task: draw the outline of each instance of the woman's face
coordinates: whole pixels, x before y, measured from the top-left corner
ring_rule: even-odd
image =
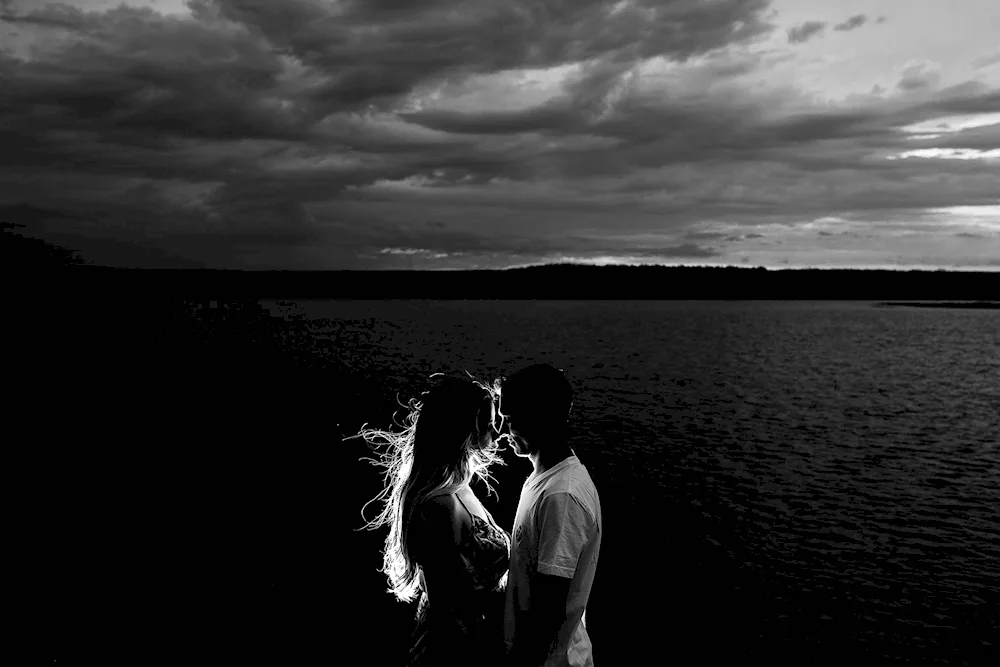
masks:
[[[482,449],[490,447],[499,433],[496,426],[497,420],[497,413],[495,404],[491,402],[490,409],[489,422],[485,432],[480,439],[479,445]]]

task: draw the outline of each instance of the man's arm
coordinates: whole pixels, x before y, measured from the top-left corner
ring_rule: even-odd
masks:
[[[524,629],[522,638],[516,643],[517,651],[512,657],[512,667],[540,667],[559,643],[559,633],[565,623],[568,597],[571,579],[560,576],[538,573],[532,581],[531,588],[531,609],[523,615],[524,622],[518,626]]]
[[[565,627],[569,591],[579,558],[593,530],[594,522],[588,511],[568,493],[560,492],[546,497],[539,507],[536,523],[539,531],[538,546],[538,569],[532,578],[530,593],[530,609],[526,615],[524,636],[516,644],[515,667],[535,667],[543,664],[554,649],[567,645],[571,637],[560,636],[560,632],[570,633],[574,629]]]

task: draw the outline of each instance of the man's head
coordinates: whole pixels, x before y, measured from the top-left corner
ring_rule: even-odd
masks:
[[[559,447],[566,445],[568,417],[573,401],[572,388],[562,371],[548,364],[534,364],[518,370],[503,382],[501,390],[501,401],[500,410],[504,418],[504,430],[509,432],[508,440],[518,456],[527,456],[538,452],[540,448]]]

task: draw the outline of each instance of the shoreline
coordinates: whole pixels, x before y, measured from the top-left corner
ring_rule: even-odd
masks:
[[[877,302],[883,307],[1000,308],[1000,273],[900,272],[872,270],[800,269],[773,271],[761,268],[709,267],[597,267],[553,265],[503,271],[300,271],[155,270],[85,267],[23,275],[27,293],[76,297],[95,295],[143,299],[153,297],[218,299],[328,299],[621,300],[840,300]]]
[[[875,303],[875,307],[939,308],[952,309],[977,309],[1000,310],[1000,302],[996,301],[942,301],[926,302],[922,301],[914,302],[887,301]]]

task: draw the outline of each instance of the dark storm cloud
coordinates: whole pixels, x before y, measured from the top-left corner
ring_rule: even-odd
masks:
[[[614,2],[405,2],[401,0],[319,1],[192,0],[188,17],[126,7],[92,13],[60,5],[34,7],[16,16],[7,10],[3,28],[31,31],[31,47],[0,49],[0,202],[46,202],[76,218],[36,225],[44,234],[78,236],[100,258],[131,248],[128,257],[166,263],[179,256],[197,264],[236,266],[254,256],[259,264],[291,262],[303,251],[322,264],[395,247],[449,255],[504,254],[521,256],[625,254],[683,258],[717,257],[720,251],[685,242],[736,239],[736,233],[685,232],[695,220],[751,221],[824,214],[846,207],[940,206],[995,202],[988,171],[968,160],[875,160],[870,157],[916,147],[898,127],[947,114],[1000,110],[1000,92],[975,82],[937,91],[931,66],[917,63],[901,74],[898,100],[876,97],[848,107],[818,107],[791,89],[758,90],[747,81],[788,55],[743,55],[729,48],[772,33],[766,0],[634,1],[613,12]],[[548,100],[514,109],[502,104],[408,106],[410,94],[436,91],[459,95],[474,87],[468,76],[577,63]],[[596,227],[620,225],[623,239],[638,225],[675,230],[654,247],[564,233],[585,217]],[[997,128],[979,128],[923,143],[919,147],[994,148]],[[663,56],[670,67],[664,87],[650,90],[641,85],[640,66],[650,56]],[[819,31],[799,25],[803,41]]]
[[[978,59],[973,64],[974,69],[983,69],[1000,63],[1000,50],[997,50],[996,52],[989,54]]]
[[[554,135],[588,134],[617,140],[627,145],[643,144],[647,154],[656,153],[657,144],[672,156],[667,162],[711,157],[713,147],[727,152],[788,144],[799,144],[828,139],[849,138],[888,132],[898,120],[879,110],[867,109],[800,113],[767,121],[761,119],[763,105],[774,101],[749,97],[723,105],[703,95],[689,99],[676,95],[667,105],[657,96],[629,95],[604,114],[599,111],[610,92],[619,87],[627,88],[633,71],[626,67],[597,66],[567,86],[565,95],[527,111],[491,112],[420,111],[402,115],[407,121],[442,132],[471,133],[543,132]],[[620,152],[620,142],[608,146],[608,151]],[[936,107],[946,107],[950,102],[943,98]],[[950,99],[953,106],[961,103]]]
[[[808,21],[792,28],[788,29],[787,33],[789,42],[794,44],[799,43],[803,43],[816,36],[826,28],[827,23],[818,21]]]
[[[836,31],[849,31],[863,26],[867,21],[867,17],[863,14],[853,16],[841,23],[836,25],[833,29]]]
[[[472,231],[452,227],[436,221],[392,223],[370,218],[364,225],[332,225],[339,245],[352,248],[360,252],[395,254],[467,256],[471,257],[490,255],[544,258],[564,255],[569,256],[589,257],[616,254],[644,257],[681,258],[705,258],[718,256],[718,252],[713,249],[690,243],[671,245],[647,245],[638,247],[624,239],[582,236],[573,234],[545,235],[526,233],[516,230],[483,228]]]
[[[897,85],[898,88],[905,91],[912,91],[933,87],[940,79],[940,74],[929,63],[915,63],[908,66],[904,69],[902,78]]]
[[[525,132],[545,131],[561,128],[568,130],[578,123],[574,113],[565,103],[515,112],[491,112],[471,113],[443,110],[405,113],[401,116],[411,122],[430,129],[451,133],[468,134],[507,134]]]
[[[102,15],[87,14],[54,4],[45,10],[65,9],[61,26],[74,30],[84,39],[72,42],[44,59],[6,63],[12,77],[0,96],[4,111],[24,109],[14,117],[23,124],[17,130],[36,130],[29,123],[49,123],[127,140],[134,135],[145,137],[222,138],[226,139],[255,138],[291,139],[305,136],[295,114],[281,113],[267,104],[267,95],[278,92],[278,77],[284,69],[275,52],[250,36],[189,21],[163,18],[153,12],[122,7]]]
[[[572,177],[608,175],[633,176],[619,186],[621,192],[689,188],[687,181],[675,185],[659,176],[646,182],[634,176],[637,170],[720,160],[773,160],[805,171],[822,172],[839,169],[900,173],[902,164],[862,159],[873,150],[912,149],[898,127],[946,113],[995,110],[997,94],[984,87],[957,86],[924,101],[888,109],[874,104],[846,110],[831,109],[766,118],[765,112],[772,99],[727,100],[725,105],[699,95],[689,100],[676,93],[669,105],[652,96],[628,95],[602,116],[588,115],[588,103],[629,80],[627,69],[605,78],[585,75],[567,89],[566,95],[529,111],[472,113],[420,111],[403,116],[410,122],[444,132],[488,131],[503,129],[538,132],[551,139],[590,137],[591,145],[586,151],[560,151],[558,147],[546,151],[535,148],[521,157],[538,167],[547,164],[560,173]],[[940,139],[942,147],[953,141],[985,146],[991,130],[986,129]],[[942,168],[915,163],[907,168]],[[957,164],[946,168],[961,169]]]
[[[714,232],[690,232],[685,234],[685,238],[692,240],[712,240],[724,238],[726,236],[724,233]]]
[[[1000,111],[1000,90],[992,89],[982,82],[972,81],[955,85],[935,92],[932,98],[927,101],[914,106],[912,112],[916,116],[932,116],[938,114],[963,114],[990,113]]]
[[[982,151],[1000,149],[1000,123],[989,126],[970,128],[958,133],[937,138],[931,141],[936,148],[969,149]]]
[[[529,1],[470,3],[463,0],[440,1],[418,6],[394,2],[375,3],[359,2],[329,5],[311,0],[288,0],[278,3],[243,0],[199,0],[192,5],[198,17],[224,17],[265,38],[279,50],[329,74],[331,78],[309,94],[311,100],[325,109],[358,108],[366,104],[387,105],[423,82],[519,67],[542,68],[609,55],[627,60],[661,55],[681,59],[727,45],[756,38],[774,29],[763,16],[769,0],[719,0],[715,2],[636,0],[616,14],[609,11],[613,3],[597,0],[562,3]]]
[[[85,38],[40,60],[23,63],[7,57],[3,65],[15,75],[0,97],[4,110],[15,112],[5,140],[20,160],[31,154],[45,160],[73,160],[85,152],[90,168],[114,145],[150,144],[178,139],[230,141],[244,139],[321,142],[314,123],[335,111],[348,111],[404,94],[423,80],[514,66],[544,66],[607,53],[629,45],[629,57],[663,54],[681,58],[765,33],[771,29],[761,16],[767,2],[733,0],[711,3],[639,3],[607,20],[608,3],[588,2],[550,9],[536,2],[485,8],[442,2],[418,10],[396,3],[354,3],[334,14],[329,3],[301,0],[280,3],[195,0],[189,4],[196,21],[162,17],[151,10],[122,7],[100,14],[54,4],[12,19],[17,23],[58,26]],[[566,110],[543,111],[558,118],[485,118],[473,131],[507,133],[555,122]],[[299,85],[278,78],[291,67],[286,56],[294,56],[306,82]],[[652,10],[653,21],[636,21],[638,11]],[[46,128],[64,128],[54,141]],[[387,13],[396,20],[379,26]],[[505,20],[519,29],[504,31]],[[433,13],[445,9],[448,19]],[[355,138],[363,149],[365,137]],[[662,38],[668,32],[682,37]]]
[[[711,248],[707,248],[692,244],[681,244],[683,245],[655,248],[644,248],[640,250],[638,254],[652,257],[675,258],[680,259],[687,258],[692,259],[718,257],[719,253]]]

